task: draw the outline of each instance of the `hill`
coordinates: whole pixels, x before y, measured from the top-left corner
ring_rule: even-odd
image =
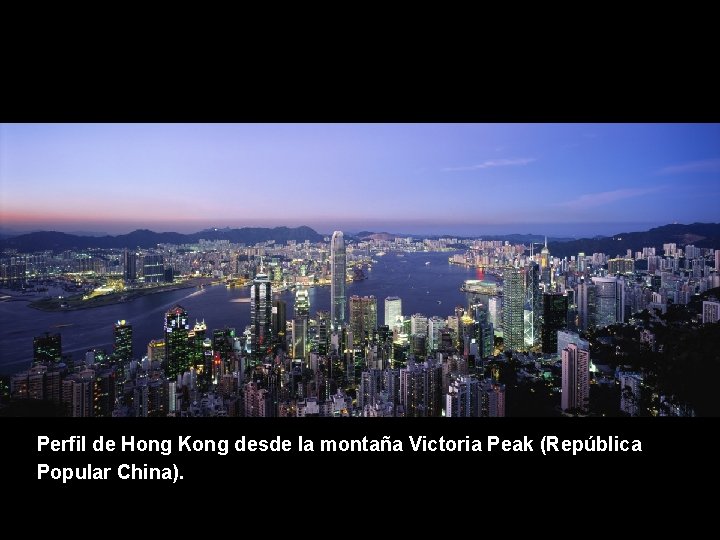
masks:
[[[662,246],[666,243],[676,243],[680,247],[691,244],[697,247],[712,248],[720,248],[720,223],[694,223],[689,225],[679,224],[671,224],[658,227],[642,232],[622,232],[609,237],[587,238],[562,242],[549,242],[548,246],[552,256],[563,257],[575,255],[579,252],[583,252],[588,255],[598,252],[613,257],[617,255],[625,255],[629,248],[632,252],[641,251],[643,247],[656,247],[656,255],[663,255]]]
[[[138,248],[150,248],[162,243],[178,244],[195,243],[200,239],[213,240],[228,240],[232,243],[243,243],[248,245],[273,240],[278,243],[285,243],[289,240],[319,242],[325,237],[309,227],[302,226],[295,228],[282,227],[265,228],[213,229],[190,234],[183,234],[175,232],[156,232],[145,229],[140,229],[124,235],[95,237],[74,235],[55,231],[34,232],[0,240],[0,249],[12,248],[27,253],[46,250],[59,251],[74,249],[103,248],[107,249]]]

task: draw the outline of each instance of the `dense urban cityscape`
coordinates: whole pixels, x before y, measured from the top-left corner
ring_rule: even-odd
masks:
[[[143,295],[196,294],[213,287],[246,291],[230,302],[236,311],[249,310],[249,324],[239,326],[231,320],[203,320],[179,302],[151,320],[155,339],[134,346],[133,333],[140,330],[129,317],[105,328],[112,347],[90,349],[79,356],[63,352],[63,323],[33,336],[27,367],[4,378],[2,413],[79,416],[414,417],[488,417],[545,415],[642,416],[689,416],[718,414],[715,399],[688,385],[682,370],[695,378],[694,365],[677,366],[677,348],[691,342],[700,347],[717,340],[720,312],[720,249],[671,242],[618,253],[582,253],[558,258],[549,250],[547,239],[523,243],[454,237],[425,238],[378,233],[347,235],[337,231],[317,241],[270,240],[249,246],[224,240],[200,240],[191,244],[162,244],[146,249],[87,249],[22,253],[6,246],[0,260],[1,301],[24,309],[56,313],[130,306]],[[384,280],[377,272],[381,261],[394,259],[393,265],[417,273],[414,263],[431,269],[439,254],[445,266],[466,268],[475,275],[450,284],[464,295],[464,304],[450,305],[436,299],[439,315],[403,310],[411,298],[347,295],[347,286],[367,279]],[[328,310],[311,305],[311,290],[330,288]]]
[[[715,377],[720,364],[720,230],[720,124],[422,124],[273,124],[0,123],[0,416],[97,417],[720,417]]]

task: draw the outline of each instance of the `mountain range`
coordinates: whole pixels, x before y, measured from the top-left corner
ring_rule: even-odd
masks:
[[[282,227],[268,228],[210,229],[190,234],[183,234],[175,232],[164,232],[160,233],[144,229],[140,229],[124,235],[95,237],[91,236],[81,236],[54,231],[34,232],[0,240],[0,249],[12,248],[22,252],[31,252],[48,250],[59,251],[73,249],[102,248],[106,249],[139,248],[151,248],[163,243],[173,244],[196,243],[201,239],[210,240],[227,240],[233,243],[243,243],[247,245],[273,240],[279,243],[285,243],[289,240],[319,242],[325,237],[309,227],[302,226],[295,228]]]
[[[41,231],[0,239],[0,249],[15,249],[26,253],[46,250],[61,251],[71,249],[104,248],[151,248],[163,243],[173,244],[196,243],[201,239],[210,240],[227,240],[233,243],[243,243],[247,245],[273,240],[278,243],[285,243],[289,240],[319,242],[326,236],[305,225],[294,228],[285,227],[265,228],[257,227],[210,229],[190,234],[171,232],[158,232],[142,229],[123,235],[89,236],[77,235],[54,231]],[[694,223],[690,224],[669,224],[641,232],[618,233],[612,236],[579,239],[561,238],[548,238],[548,248],[553,256],[564,257],[583,252],[589,255],[596,252],[604,253],[612,257],[625,254],[628,249],[635,253],[645,247],[655,247],[657,254],[662,254],[662,244],[675,242],[680,247],[690,244],[700,247],[720,249],[720,223]],[[482,236],[485,240],[505,240],[515,243],[543,242],[544,236],[530,234],[512,234],[508,235]],[[371,238],[389,240],[398,236],[408,236],[381,232],[362,231],[347,238]]]

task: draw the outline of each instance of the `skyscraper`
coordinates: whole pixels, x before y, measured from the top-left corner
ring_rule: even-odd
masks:
[[[547,237],[545,237],[545,241],[544,246],[541,251],[540,260],[540,267],[541,279],[544,284],[549,285],[551,280],[550,255],[549,250],[547,246]]]
[[[503,327],[504,347],[506,351],[517,351],[525,349],[524,338],[524,316],[525,294],[523,271],[518,268],[510,267],[505,269],[504,274],[504,294],[503,317]]]
[[[130,281],[134,281],[137,277],[137,255],[135,252],[125,249],[124,252],[123,262],[124,264],[124,276],[125,280]]]
[[[286,302],[279,300],[274,300],[272,306],[272,334],[277,344],[284,348],[285,347],[285,343],[287,320],[286,310],[287,310]]]
[[[400,297],[394,296],[385,298],[385,315],[384,324],[391,328],[402,324],[402,301]]]
[[[346,254],[344,238],[342,231],[335,231],[332,236],[330,253],[331,259],[331,327],[334,330],[346,322],[346,295],[345,291],[346,283]]]
[[[589,409],[589,352],[579,348],[574,344],[569,344],[562,352],[562,383],[561,406],[563,410],[577,410],[586,413]]]
[[[293,358],[305,358],[307,350],[308,330],[309,315],[310,309],[309,295],[307,289],[299,287],[296,291],[294,309],[295,310],[293,322],[292,353]]]
[[[481,388],[480,382],[475,377],[463,376],[456,379],[450,384],[446,398],[446,408],[445,413],[446,417],[478,417],[482,416],[482,411],[481,407],[482,403]]]
[[[190,363],[190,349],[189,338],[190,326],[187,312],[183,307],[176,305],[167,312],[165,318],[165,358],[164,367],[166,374],[169,379],[176,379],[178,375],[183,373],[189,369]]]
[[[363,297],[355,296],[350,297],[350,327],[353,337],[353,344],[357,345],[366,342],[377,328],[377,302],[375,296],[365,296]]]
[[[592,280],[596,290],[595,325],[599,327],[604,327],[612,324],[624,322],[625,282],[623,277],[593,277]]]
[[[557,348],[557,331],[565,328],[567,323],[567,296],[557,293],[545,293],[543,296],[543,305],[542,340],[542,353],[554,353]]]
[[[267,274],[261,272],[256,275],[251,288],[251,320],[251,353],[255,362],[260,362],[266,355],[272,351],[272,295],[271,284]]]
[[[114,326],[113,335],[114,333],[114,361],[122,363],[128,362],[132,360],[132,325],[128,324],[125,320],[119,320]]]
[[[528,323],[524,329],[526,346],[533,347],[540,343],[540,338],[542,315],[542,298],[540,288],[541,268],[535,263],[531,263],[526,270],[526,311],[529,311]]]
[[[143,274],[145,283],[158,283],[163,282],[165,277],[164,272],[164,263],[162,254],[149,254],[144,256],[143,261]]]
[[[577,286],[577,306],[579,321],[579,326],[581,330],[587,330],[595,325],[596,300],[596,288],[594,284],[581,280]]]
[[[720,302],[708,301],[703,301],[702,308],[702,318],[703,324],[712,324],[717,323],[720,319]]]

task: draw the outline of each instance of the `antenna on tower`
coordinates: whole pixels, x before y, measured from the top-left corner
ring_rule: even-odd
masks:
[[[547,250],[547,237],[545,234],[545,239],[544,246]]]
[[[264,257],[260,256],[260,273],[264,273],[264,269],[263,258]]]

